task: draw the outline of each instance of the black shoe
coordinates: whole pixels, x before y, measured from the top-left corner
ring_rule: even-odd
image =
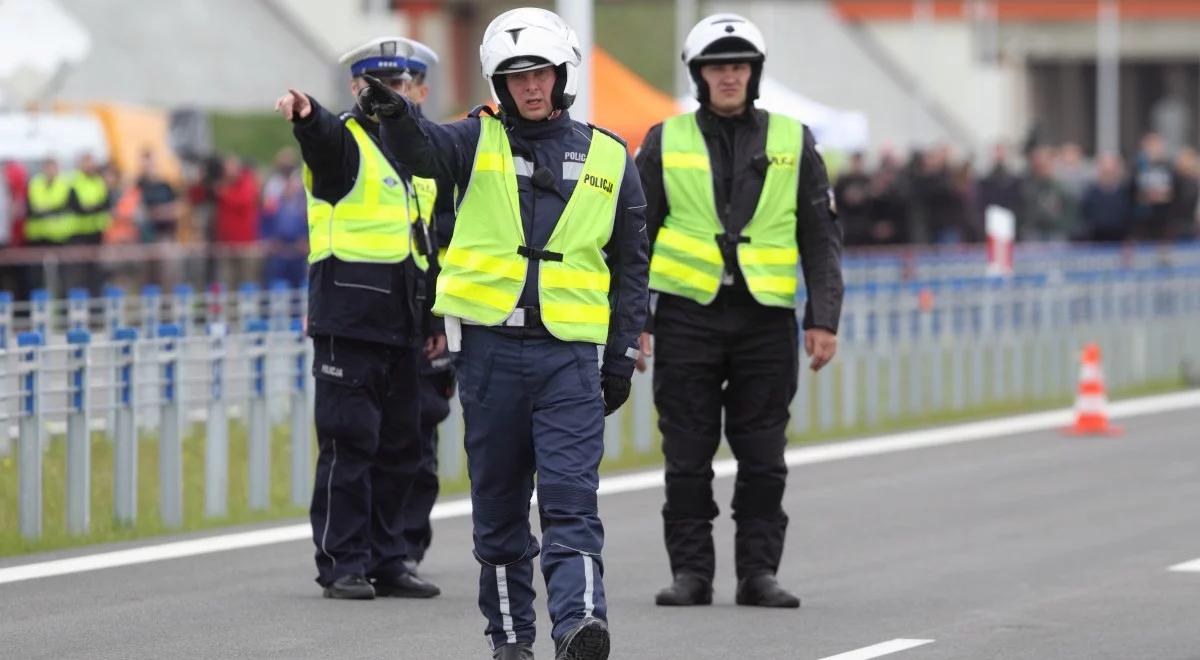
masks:
[[[519,642],[515,643],[506,644],[496,649],[493,654],[493,660],[534,660],[534,655],[532,646],[526,643]]]
[[[368,600],[375,599],[376,591],[368,581],[361,575],[344,575],[329,585],[324,587],[323,593],[324,597],[335,599]]]
[[[610,652],[610,636],[606,624],[601,620],[591,617],[585,617],[578,625],[557,642],[555,660],[607,660]]]
[[[736,592],[736,604],[742,605],[777,608],[798,608],[801,604],[800,599],[779,585],[775,575],[766,574],[739,580]]]
[[[376,595],[380,597],[413,598],[432,598],[441,594],[440,590],[436,585],[424,580],[413,573],[406,572],[401,574],[389,574],[377,575],[372,578]]]
[[[656,604],[660,606],[683,606],[710,605],[712,601],[712,587],[710,582],[698,576],[686,573],[676,575],[672,584],[658,593],[655,599]]]

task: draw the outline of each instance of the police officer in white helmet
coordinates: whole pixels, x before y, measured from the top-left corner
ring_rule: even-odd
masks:
[[[663,509],[664,534],[674,582],[655,597],[662,606],[706,605],[712,603],[715,557],[711,523],[719,512],[712,493],[712,460],[724,432],[739,465],[732,504],[738,605],[798,608],[800,600],[776,582],[788,519],[781,506],[787,473],[784,457],[789,404],[796,391],[799,359],[796,308],[798,266],[802,268],[808,293],[803,319],[804,346],[815,372],[833,358],[843,289],[840,265],[841,230],[836,222],[825,168],[810,131],[795,119],[754,108],[767,50],[759,29],[736,14],[717,14],[703,19],[688,34],[683,55],[700,109],[671,118],[650,129],[637,158],[648,205],[646,216],[652,248],[650,288],[658,294],[652,321],[642,336],[642,353],[649,355],[654,336],[654,388],[666,466],[666,502]]]
[[[359,101],[381,117],[384,145],[417,175],[451,179],[461,192],[454,232],[438,280],[434,312],[463,320],[458,368],[472,496],[475,553],[481,567],[479,604],[495,659],[524,660],[534,657],[534,559],[540,552],[557,660],[604,660],[610,652],[601,551],[604,535],[597,508],[598,469],[604,446],[604,417],[627,399],[648,303],[644,203],[638,175],[622,141],[608,132],[570,119],[582,56],[575,33],[560,17],[544,9],[520,8],[501,14],[487,28],[480,49],[481,65],[500,110],[478,109],[462,121],[440,125],[420,119],[406,100],[375,81]],[[535,477],[542,534],[541,544],[530,534],[529,512]]]

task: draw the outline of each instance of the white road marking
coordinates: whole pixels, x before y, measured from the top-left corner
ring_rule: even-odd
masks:
[[[918,639],[894,639],[889,641],[824,658],[819,660],[868,660],[933,643],[936,640]]]
[[[220,534],[192,539],[0,568],[0,584],[92,571],[307,539],[311,538],[311,526],[305,523],[244,532]],[[791,449],[785,455],[788,466],[797,466],[976,441],[1067,426],[1073,417],[1071,408],[882,436],[867,439]],[[1200,406],[1200,389],[1184,392],[1129,400],[1110,404],[1109,417],[1116,418],[1173,411]],[[658,488],[664,484],[661,468],[601,479],[599,495],[606,495]],[[471,511],[471,502],[467,497],[437,503],[430,518],[436,520],[468,516]],[[736,474],[736,460],[726,459],[714,462],[713,471],[718,478]]]
[[[1169,571],[1178,572],[1200,572],[1200,559],[1189,561],[1175,565],[1168,568]]]

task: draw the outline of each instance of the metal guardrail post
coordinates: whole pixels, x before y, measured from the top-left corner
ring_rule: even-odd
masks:
[[[225,293],[219,284],[214,283],[208,287],[204,293],[205,319],[210,332],[215,327],[219,327],[223,328],[227,326],[227,315],[228,311],[225,302]]]
[[[253,282],[246,282],[240,285],[237,296],[237,309],[239,325],[244,332],[250,332],[250,324],[262,318],[260,309],[261,295],[261,290],[258,284]]]
[[[804,434],[810,431],[813,426],[811,407],[810,382],[813,374],[803,367],[803,360],[801,360],[801,366],[798,372],[797,391],[789,405],[789,428],[793,433]],[[798,328],[798,344],[803,347],[803,330]]]
[[[649,453],[653,448],[654,435],[652,373],[653,366],[651,362],[646,372],[635,372],[633,376],[632,417],[634,449],[638,453]]]
[[[184,363],[181,359],[181,328],[174,324],[164,324],[158,327],[158,359],[160,366],[159,374],[161,381],[159,449],[160,515],[163,524],[169,527],[180,527],[183,522],[183,432],[185,424],[184,409],[181,403],[180,384],[184,381],[180,372]]]
[[[11,292],[5,291],[0,291],[0,350],[8,348],[8,338],[11,332],[13,319],[13,298]]]
[[[181,338],[191,336],[194,317],[195,296],[193,287],[188,284],[178,284],[173,291],[172,309],[173,323],[178,326]]]
[[[616,411],[604,418],[604,458],[612,460],[620,458],[623,453],[622,439],[624,434],[625,418],[624,412],[628,406],[623,406]]]
[[[87,533],[90,524],[91,462],[90,419],[89,410],[91,397],[88,389],[89,375],[90,333],[81,327],[68,331],[67,340],[70,345],[68,378],[70,386],[68,397],[66,494],[66,521],[68,534],[79,535]]]
[[[292,290],[286,280],[275,279],[270,283],[268,291],[268,310],[270,329],[275,332],[286,332],[290,327],[290,306]]]
[[[266,346],[269,329],[267,321],[255,318],[245,325],[250,337],[251,386],[248,407],[248,503],[252,510],[268,509],[270,496],[270,435],[267,420],[267,393]]]
[[[228,514],[228,465],[229,446],[225,383],[226,345],[225,323],[221,322],[209,323],[209,396],[206,421],[205,456],[205,516],[210,517],[222,517]]]
[[[904,312],[904,323],[908,331],[907,349],[905,353],[909,356],[909,402],[908,410],[911,417],[919,417],[926,413],[927,407],[925,393],[925,373],[927,365],[926,360],[928,353],[926,342],[931,332],[927,325],[931,323],[931,315],[921,309],[919,302],[920,292],[917,286],[910,286],[902,304]]]
[[[161,322],[162,300],[161,287],[153,284],[148,284],[143,286],[141,294],[141,335],[147,338],[157,337],[157,327]]]
[[[89,328],[89,291],[85,288],[71,288],[68,293],[67,307],[68,317],[68,329],[83,329],[85,330]]]
[[[44,346],[49,343],[49,328],[51,313],[51,302],[48,291],[44,289],[33,289],[30,294],[30,318],[32,331],[41,335]]]
[[[138,454],[136,413],[137,407],[136,369],[137,365],[136,344],[138,333],[135,328],[121,327],[113,334],[118,346],[116,358],[118,378],[117,383],[117,403],[114,456],[114,518],[120,524],[133,524],[137,515],[137,478]]]
[[[125,294],[121,288],[109,285],[105,287],[103,293],[103,314],[105,331],[110,337],[118,328],[126,326],[125,311]]]
[[[293,374],[290,406],[291,424],[291,500],[294,505],[301,506],[307,503],[311,495],[310,480],[312,476],[311,453],[311,430],[315,421],[308,414],[309,369],[308,365],[307,340],[301,319],[292,319],[290,326],[293,337]]]
[[[115,334],[118,329],[127,325],[126,316],[126,300],[124,291],[120,288],[115,286],[105,286],[104,291],[103,312],[104,334],[111,338],[115,339]],[[106,423],[110,442],[115,437],[118,394],[116,387],[109,387],[106,395],[107,401]],[[109,375],[114,383],[119,380],[119,369],[113,366]]]
[[[42,535],[43,430],[41,410],[42,406],[41,387],[41,351],[43,336],[35,331],[18,334],[17,343],[19,351],[20,406],[18,452],[19,523],[22,536],[29,539],[38,539]]]

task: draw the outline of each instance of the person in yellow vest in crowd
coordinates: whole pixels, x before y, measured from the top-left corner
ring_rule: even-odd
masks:
[[[326,598],[371,599],[377,596],[430,598],[441,590],[407,570],[408,553],[403,535],[403,507],[421,460],[418,362],[422,354],[435,359],[444,350],[445,338],[430,319],[423,275],[431,248],[420,220],[408,170],[381,149],[377,116],[357,106],[336,116],[309,97],[292,88],[276,102],[276,109],[291,122],[304,162],[303,180],[308,196],[309,247],[309,315],[307,329],[314,343],[315,411],[319,450],[310,515],[319,583]],[[382,76],[390,87],[403,93],[410,80],[406,55],[412,48],[402,37],[380,37],[349,52],[339,60],[349,69],[351,94],[365,88],[364,74]]]
[[[43,162],[41,171],[29,180],[27,193],[28,215],[25,226],[25,239],[30,246],[62,245],[68,242],[75,233],[75,224],[74,215],[71,210],[71,179],[61,174],[58,162],[51,157]]]
[[[597,507],[598,470],[604,447],[604,417],[626,401],[648,305],[644,201],[636,171],[622,141],[605,130],[572,120],[568,112],[579,86],[580,48],[575,32],[551,11],[523,7],[500,15],[487,26],[480,48],[482,71],[499,109],[479,108],[462,121],[439,125],[420,118],[408,100],[372,79],[359,104],[381,116],[383,144],[417,175],[448,178],[462,191],[454,230],[437,282],[434,312],[446,316],[449,345],[458,353],[459,394],[464,410],[476,558],[481,566],[479,602],[494,659],[532,659],[535,631],[533,562],[539,553],[558,660],[603,660],[610,648],[602,555],[604,534]],[[535,480],[542,533],[541,544],[531,534],[529,516]]]
[[[724,433],[739,464],[731,507],[735,524],[736,604],[769,607],[798,607],[801,601],[776,582],[788,520],[782,506],[787,471],[784,456],[790,402],[796,392],[799,360],[796,308],[798,268],[803,270],[807,295],[802,326],[804,346],[814,372],[834,357],[843,290],[840,262],[842,233],[834,212],[828,178],[811,132],[795,119],[754,108],[767,50],[761,33],[752,23],[735,14],[717,14],[701,20],[688,34],[683,55],[700,108],[651,128],[636,159],[648,202],[646,215],[651,242],[650,288],[658,294],[652,323],[642,337],[642,353],[654,355],[654,392],[665,457],[666,502],[663,509],[664,535],[674,582],[655,597],[659,606],[704,605],[712,603],[715,556],[711,523],[719,512],[712,493],[712,460]]]
[[[111,222],[111,209],[113,205],[112,192],[93,154],[85,153],[79,159],[77,171],[71,181],[71,195],[70,204],[74,217],[74,230],[71,242],[78,244],[97,245],[101,243],[103,234]]]

